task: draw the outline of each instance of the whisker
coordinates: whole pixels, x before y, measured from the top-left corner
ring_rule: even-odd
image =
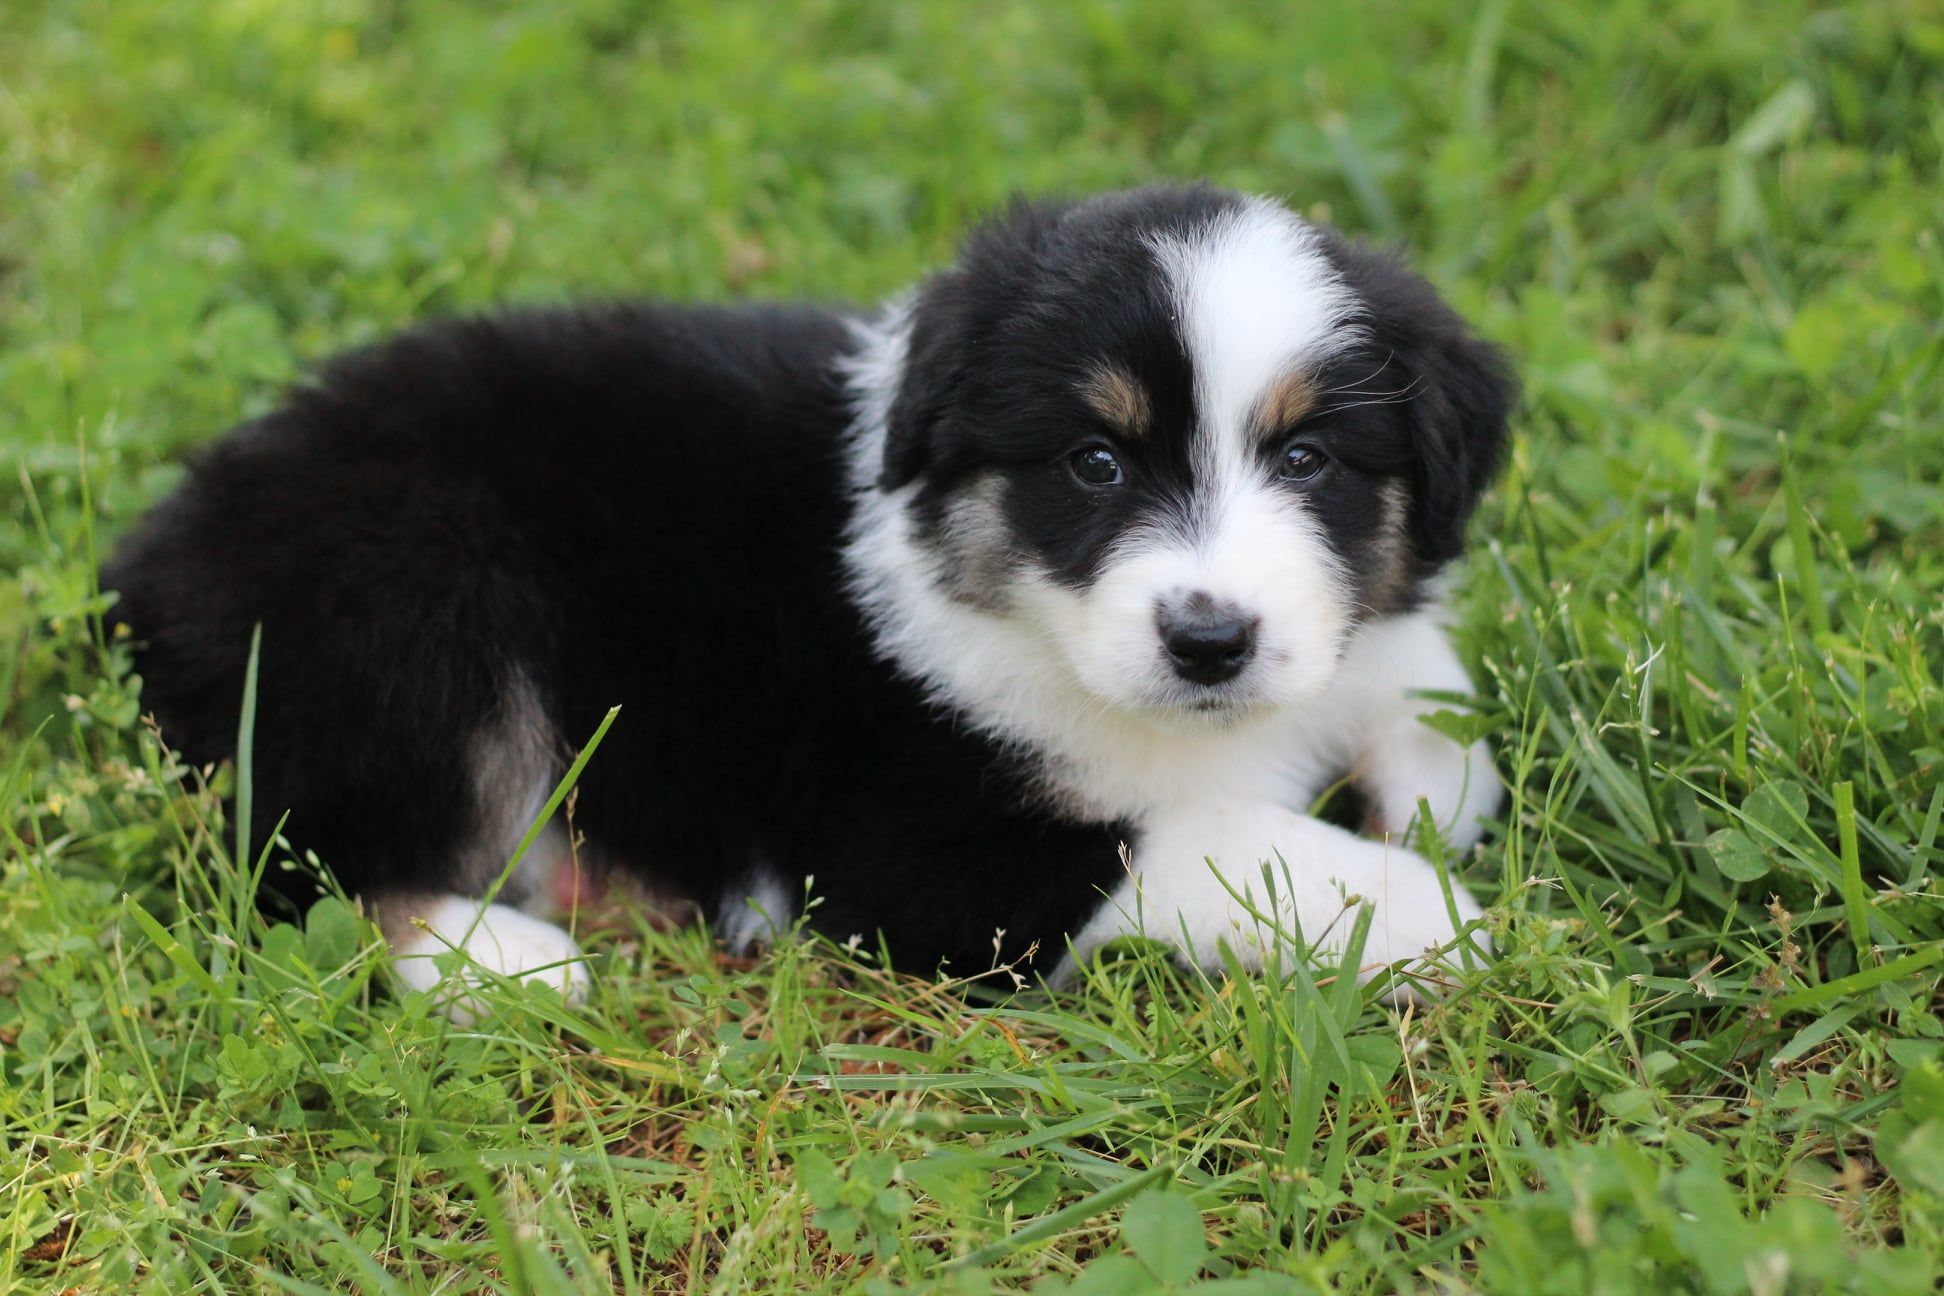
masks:
[[[1314,412],[1308,417],[1317,417],[1371,405],[1386,405],[1407,403],[1414,395],[1415,389],[1424,382],[1421,376],[1396,392],[1384,394],[1367,400],[1351,402],[1329,407]]]
[[[1364,395],[1387,396],[1397,395],[1410,391],[1413,384],[1408,384],[1402,388],[1387,390],[1381,390],[1366,388],[1349,388],[1337,389],[1325,394],[1330,395]]]
[[[1314,418],[1369,406],[1401,405],[1409,403],[1409,398],[1402,399],[1377,399],[1355,402],[1316,411],[1309,417]]]
[[[1394,348],[1376,368],[1368,374],[1354,380],[1342,387],[1327,390],[1317,393],[1321,395],[1341,394],[1352,388],[1356,388],[1374,379],[1384,371],[1395,357]]]

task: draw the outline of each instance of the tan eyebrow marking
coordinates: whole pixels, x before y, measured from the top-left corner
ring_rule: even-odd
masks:
[[[1319,393],[1314,377],[1305,372],[1291,369],[1280,375],[1263,394],[1256,405],[1253,421],[1257,434],[1266,439],[1283,435],[1316,405]]]
[[[1080,393],[1094,411],[1117,429],[1131,436],[1145,435],[1151,422],[1151,409],[1147,393],[1126,371],[1108,364],[1095,365],[1078,384]]]

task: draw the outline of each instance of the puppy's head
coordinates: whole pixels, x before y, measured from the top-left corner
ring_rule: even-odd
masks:
[[[1103,705],[1146,713],[1231,716],[1294,703],[1327,687],[1346,636],[1361,620],[1411,607],[1429,577],[1458,552],[1465,520],[1502,459],[1510,388],[1497,352],[1475,339],[1423,281],[1386,257],[1353,246],[1267,201],[1202,187],[1132,191],[1070,205],[1019,204],[970,238],[957,265],[926,282],[910,307],[902,363],[891,382],[879,489],[907,496],[914,534],[948,597],[1025,624],[1055,659],[1020,669],[1062,668]]]

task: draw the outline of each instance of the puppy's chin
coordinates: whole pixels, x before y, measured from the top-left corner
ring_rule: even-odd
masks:
[[[1170,683],[1156,686],[1151,692],[1131,695],[1095,689],[1082,680],[1082,687],[1102,709],[1125,715],[1159,733],[1184,736],[1216,734],[1267,722],[1324,694],[1334,671],[1308,678],[1274,681],[1280,686],[1273,693],[1263,687],[1244,684],[1211,689]]]
[[[1169,706],[1156,707],[1143,712],[1143,717],[1155,731],[1163,734],[1185,736],[1219,734],[1249,727],[1272,717],[1278,708],[1259,700],[1212,698]]]

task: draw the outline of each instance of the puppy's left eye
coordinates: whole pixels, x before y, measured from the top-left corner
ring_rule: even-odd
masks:
[[[1297,442],[1287,448],[1277,466],[1277,476],[1283,480],[1293,482],[1307,482],[1317,477],[1329,463],[1327,456],[1313,446]]]
[[[1102,446],[1093,446],[1082,449],[1071,456],[1069,462],[1072,472],[1084,483],[1091,486],[1113,486],[1121,484],[1124,478],[1122,468],[1112,452]]]

